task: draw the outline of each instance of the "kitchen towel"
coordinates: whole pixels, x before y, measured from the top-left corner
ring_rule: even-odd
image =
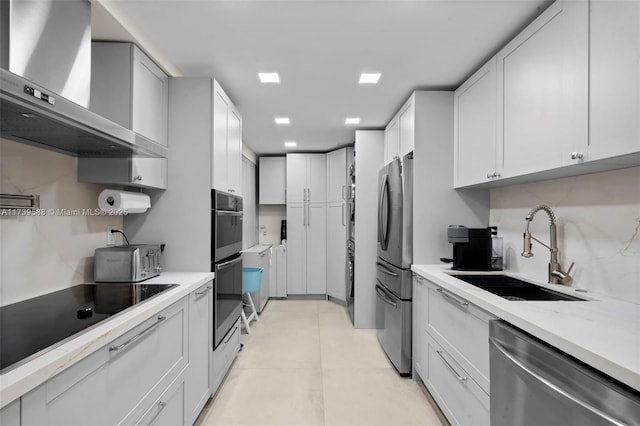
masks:
[[[145,213],[151,206],[149,195],[142,193],[105,189],[100,194],[98,198],[98,203],[100,210],[112,215],[123,215],[135,213]]]

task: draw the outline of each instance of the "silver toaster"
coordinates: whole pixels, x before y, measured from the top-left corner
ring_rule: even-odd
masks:
[[[161,270],[160,261],[161,245],[150,244],[148,245],[127,245],[101,248],[95,249],[94,266],[94,282],[139,282],[160,275]]]

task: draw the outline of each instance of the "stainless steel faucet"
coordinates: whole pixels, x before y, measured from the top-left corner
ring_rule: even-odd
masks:
[[[532,239],[539,243],[550,250],[551,257],[548,269],[548,283],[559,284],[568,284],[571,280],[570,272],[574,265],[574,263],[571,264],[568,271],[564,272],[558,261],[557,234],[556,221],[555,214],[548,205],[538,205],[531,209],[526,218],[526,228],[524,234],[524,243],[522,256],[528,258],[533,257],[532,249]],[[545,211],[548,215],[550,220],[550,247],[531,235],[529,228],[530,222],[532,222],[536,213],[541,210]]]

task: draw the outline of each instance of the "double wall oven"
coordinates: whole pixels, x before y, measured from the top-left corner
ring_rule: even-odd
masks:
[[[216,190],[212,190],[212,230],[211,271],[215,272],[214,289],[214,325],[213,340],[215,349],[240,316],[242,307],[242,257],[240,252],[242,248],[242,225],[243,219],[242,198]]]

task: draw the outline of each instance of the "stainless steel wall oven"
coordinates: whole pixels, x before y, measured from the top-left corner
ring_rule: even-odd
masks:
[[[240,316],[242,307],[242,257],[240,252],[242,248],[242,198],[212,189],[212,231],[211,270],[215,272],[214,287],[214,299],[213,332],[214,350],[219,344],[223,338]]]

